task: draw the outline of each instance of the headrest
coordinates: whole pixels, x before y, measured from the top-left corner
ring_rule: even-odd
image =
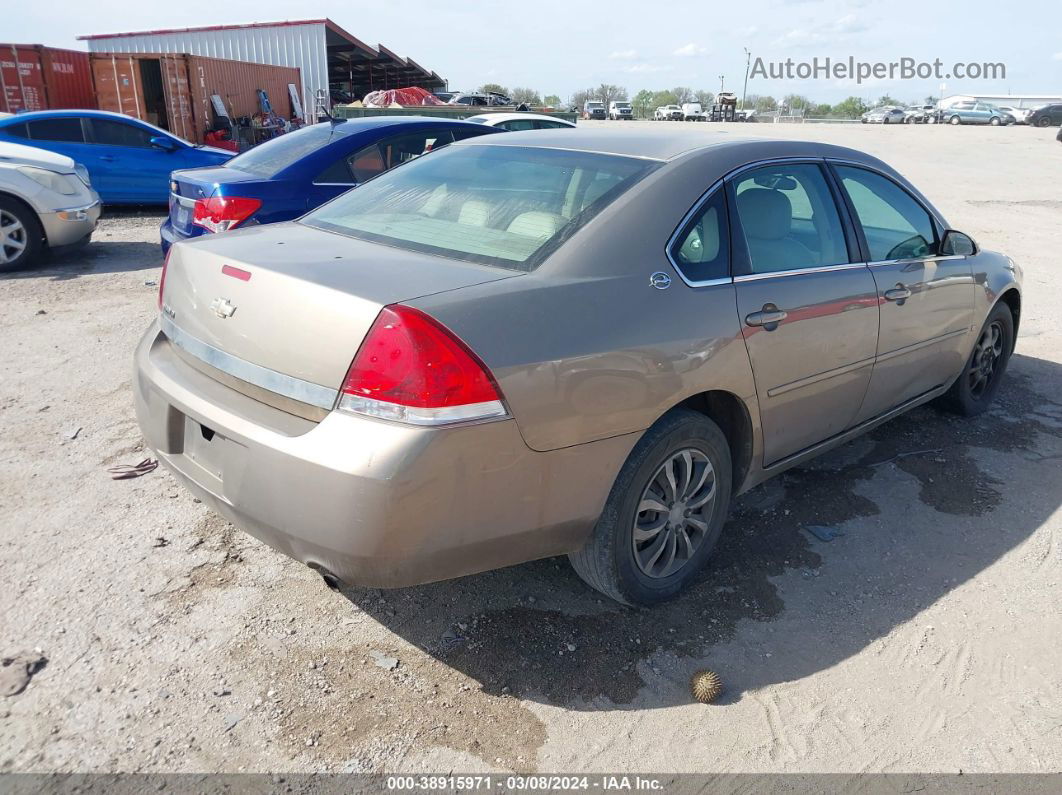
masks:
[[[740,220],[745,233],[749,237],[772,240],[784,238],[790,233],[792,218],[792,206],[788,197],[778,190],[762,188],[751,188],[737,195],[737,201]]]
[[[518,215],[510,224],[507,231],[524,236],[543,239],[547,239],[551,237],[565,225],[566,221],[562,216],[552,213],[540,211],[530,211]]]

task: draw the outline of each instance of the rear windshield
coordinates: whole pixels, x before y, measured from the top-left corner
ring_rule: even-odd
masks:
[[[314,125],[269,140],[228,161],[225,167],[237,169],[262,178],[271,178],[309,154],[335,140],[346,133],[328,122]]]
[[[507,146],[466,145],[447,147],[388,171],[303,217],[304,224],[370,241],[480,263],[520,270],[531,270],[583,224],[658,164],[654,161],[593,153]]]

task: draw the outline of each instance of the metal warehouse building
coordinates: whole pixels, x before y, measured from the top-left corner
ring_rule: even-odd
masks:
[[[356,38],[328,19],[259,23],[82,36],[91,52],[148,53],[178,53],[299,68],[301,72],[304,110],[307,115],[311,114],[318,91],[323,89],[327,97],[331,88],[340,88],[359,98],[369,91],[414,86],[434,90],[446,86],[443,79],[410,59],[401,57],[382,45],[374,48]]]

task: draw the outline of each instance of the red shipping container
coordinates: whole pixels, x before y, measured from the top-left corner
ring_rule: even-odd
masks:
[[[88,53],[47,47],[38,45],[0,44],[0,111],[10,113],[35,110],[69,108],[97,108]]]

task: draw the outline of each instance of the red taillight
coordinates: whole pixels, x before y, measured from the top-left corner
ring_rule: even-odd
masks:
[[[158,299],[158,306],[161,311],[163,304],[163,295],[167,273],[168,263],[172,249],[172,245],[171,248],[167,250],[159,280]]]
[[[193,213],[193,224],[214,232],[223,232],[234,228],[246,220],[261,207],[261,201],[253,198],[231,197],[211,197],[195,201]]]
[[[394,305],[382,309],[357,352],[343,384],[339,409],[419,425],[437,425],[455,422],[501,417],[507,413],[492,375],[479,358],[455,335],[427,314],[410,307]]]

